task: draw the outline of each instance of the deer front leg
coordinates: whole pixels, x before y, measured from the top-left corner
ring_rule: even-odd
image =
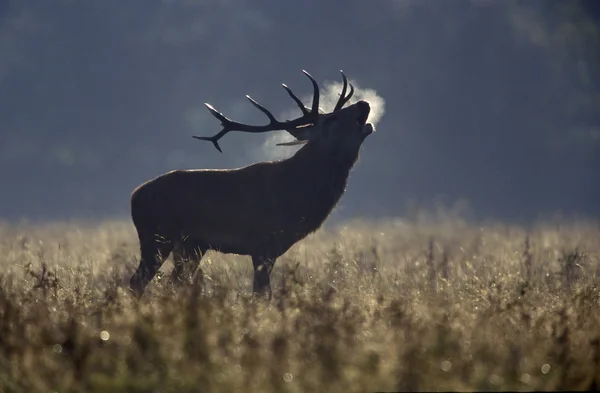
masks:
[[[263,295],[267,295],[268,299],[271,299],[270,275],[276,260],[275,258],[268,258],[260,256],[252,256],[252,260],[254,268],[253,291],[256,294]]]
[[[195,246],[192,244],[186,244],[178,243],[173,252],[173,259],[174,267],[169,280],[170,284],[177,286],[187,283],[193,282],[192,278],[194,277],[202,258],[206,252],[206,250]]]
[[[130,280],[129,287],[132,291],[135,297],[141,297],[146,286],[148,285],[172,250],[173,246],[171,240],[161,241],[157,241],[153,235],[144,236],[146,235],[140,235],[141,253],[141,259],[138,268]]]

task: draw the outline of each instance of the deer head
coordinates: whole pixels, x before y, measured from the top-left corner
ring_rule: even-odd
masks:
[[[291,134],[296,140],[277,144],[283,146],[307,144],[318,151],[335,156],[348,154],[355,155],[366,137],[375,131],[373,125],[367,122],[370,111],[370,105],[365,101],[360,101],[343,109],[343,106],[347,103],[354,93],[354,87],[347,80],[342,70],[343,86],[339,99],[331,113],[321,113],[319,106],[320,94],[318,84],[308,72],[302,71],[310,80],[314,90],[311,108],[307,108],[288,86],[282,83],[283,87],[301,110],[302,115],[296,119],[281,122],[276,119],[270,111],[249,96],[245,97],[269,118],[269,124],[262,126],[257,126],[240,123],[227,118],[208,103],[204,103],[208,109],[216,118],[220,120],[223,128],[220,132],[211,137],[194,136],[194,138],[212,142],[218,151],[222,151],[217,141],[230,131],[239,131],[257,133],[279,130],[284,130]],[[346,95],[347,86],[351,91]]]

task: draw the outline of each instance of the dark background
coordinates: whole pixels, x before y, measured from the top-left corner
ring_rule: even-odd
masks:
[[[373,89],[385,102],[385,112],[374,134],[368,138],[335,218],[399,216],[407,213],[407,206],[453,205],[457,200],[467,201],[471,218],[526,222],[558,213],[600,218],[600,1],[351,0],[337,1],[225,0],[0,0],[0,220],[43,220],[116,217],[128,214],[130,191],[141,182],[175,168],[230,168],[269,158],[258,153],[267,136],[231,133],[221,141],[222,155],[209,144],[192,139],[190,135],[212,135],[220,126],[201,104],[208,101],[233,119],[261,125],[267,120],[243,98],[248,93],[278,114],[294,107],[279,84],[283,81],[304,97],[311,86],[299,70],[306,69],[321,83],[340,80],[340,68],[362,88]]]

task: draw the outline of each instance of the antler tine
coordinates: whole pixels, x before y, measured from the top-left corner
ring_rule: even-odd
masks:
[[[337,105],[336,104],[336,109],[334,109],[334,111],[342,108],[350,99],[353,96],[354,92],[354,88],[352,84],[350,83],[349,82],[350,91],[347,96],[343,97],[344,96],[340,96],[340,98]],[[338,107],[339,105],[339,109]]]
[[[216,135],[212,137],[193,136],[193,138],[195,138],[201,140],[208,141],[212,142],[216,149],[221,153],[222,153],[222,149],[220,147],[218,143],[218,140],[228,131],[223,132],[223,130]]]
[[[353,85],[350,83],[349,82],[350,90],[350,91],[348,95],[346,96],[345,101],[346,102],[348,102],[353,95],[355,90],[354,89]]]
[[[319,110],[320,93],[318,85],[314,78],[307,72],[307,71],[303,70],[302,71],[310,80],[313,86],[313,99],[312,103],[311,112],[313,114],[317,114],[319,113],[318,108]]]
[[[282,85],[295,102],[296,102],[303,112],[302,116],[294,120],[281,122],[276,119],[271,112],[253,99],[247,95],[246,98],[257,108],[269,118],[269,124],[264,126],[257,126],[240,123],[227,118],[206,102],[205,105],[212,115],[221,121],[222,130],[213,136],[209,137],[197,136],[192,136],[196,139],[212,142],[216,149],[223,153],[217,141],[230,131],[241,131],[253,133],[260,133],[268,131],[281,130],[286,130],[289,132],[294,130],[314,123],[319,115],[319,91],[318,84],[310,74],[303,70],[303,71],[312,82],[314,90],[312,108],[310,112],[286,85]]]
[[[230,119],[226,118],[223,114],[219,112],[211,105],[205,102],[204,104],[210,112],[214,116],[221,121],[223,128],[220,132],[211,137],[193,136],[193,138],[201,140],[208,141],[212,142],[215,147],[218,151],[222,153],[222,151],[217,141],[228,132],[231,131],[230,126],[232,122]]]
[[[231,120],[226,117],[221,113],[216,110],[212,105],[208,103],[204,103],[204,104],[211,113],[214,116],[222,122],[225,123],[229,123]]]
[[[343,79],[343,86],[342,91],[340,95],[340,97],[333,111],[336,111],[342,108],[350,99],[353,96],[354,92],[354,88],[352,84],[347,82],[347,78],[343,71],[340,71],[342,75]],[[350,87],[350,92],[346,95],[345,95],[347,88],[348,84]]]
[[[246,97],[250,102],[267,116],[269,117],[270,121],[270,123],[276,123],[278,122],[275,118],[270,111],[253,99],[248,95],[246,95]]]
[[[286,84],[282,84],[282,87],[286,90],[289,95],[296,103],[301,110],[303,114],[303,115],[308,116],[310,112],[309,111],[304,105],[301,101],[291,90]]]
[[[334,111],[341,109],[345,102],[346,92],[348,84],[347,78],[343,71],[341,70],[340,70],[343,80],[343,85],[342,90],[340,94],[340,97],[333,110]]]

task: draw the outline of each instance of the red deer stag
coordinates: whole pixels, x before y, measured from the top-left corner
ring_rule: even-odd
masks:
[[[343,87],[338,101],[331,113],[319,113],[319,87],[311,75],[303,71],[312,83],[314,89],[312,107],[308,109],[284,83],[284,88],[302,111],[302,116],[294,120],[280,122],[265,108],[248,96],[249,101],[269,118],[269,125],[255,126],[232,121],[206,103],[207,108],[222,124],[222,131],[211,137],[193,137],[210,142],[221,152],[218,140],[231,130],[258,133],[277,130],[287,130],[297,140],[277,145],[305,144],[292,157],[278,161],[256,163],[245,167],[227,170],[175,170],[162,175],[141,185],[131,195],[131,215],[140,240],[141,256],[139,266],[130,281],[130,289],[139,297],[170,253],[174,254],[174,267],[170,280],[175,283],[181,281],[183,273],[195,271],[203,255],[209,250],[251,256],[254,268],[253,291],[271,296],[270,274],[277,258],[283,254],[294,244],[319,228],[337,203],[345,190],[349,173],[356,161],[363,141],[375,130],[367,121],[370,111],[369,103],[361,101],[342,109],[354,92],[353,84],[346,96],[348,80],[342,71]]]

